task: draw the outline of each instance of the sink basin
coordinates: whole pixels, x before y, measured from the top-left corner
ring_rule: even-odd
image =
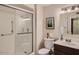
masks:
[[[72,42],[67,42],[64,40],[61,41],[61,40],[58,41],[54,43],[57,44],[64,46],[70,47],[74,48],[79,49],[79,44],[75,42],[71,41]]]
[[[72,42],[63,42],[64,44],[69,45],[76,45],[76,43]]]

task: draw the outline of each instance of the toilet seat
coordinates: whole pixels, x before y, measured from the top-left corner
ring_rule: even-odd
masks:
[[[39,50],[39,54],[42,55],[47,55],[48,54],[50,50],[45,48],[43,48]]]

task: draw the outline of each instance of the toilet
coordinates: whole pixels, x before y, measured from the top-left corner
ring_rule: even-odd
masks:
[[[48,55],[48,54],[51,48],[52,50],[54,47],[54,39],[46,38],[44,38],[44,47],[46,48],[41,48],[38,52],[39,55]]]

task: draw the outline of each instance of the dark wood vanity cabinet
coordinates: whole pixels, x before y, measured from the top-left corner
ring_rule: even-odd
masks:
[[[54,44],[54,54],[57,55],[79,55],[79,49],[71,48],[69,47],[56,44]]]

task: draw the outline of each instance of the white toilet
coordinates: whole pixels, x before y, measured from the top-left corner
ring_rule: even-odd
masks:
[[[51,48],[52,50],[54,47],[54,39],[44,38],[44,44],[45,48],[41,48],[38,52],[39,55],[48,55],[48,54]]]

